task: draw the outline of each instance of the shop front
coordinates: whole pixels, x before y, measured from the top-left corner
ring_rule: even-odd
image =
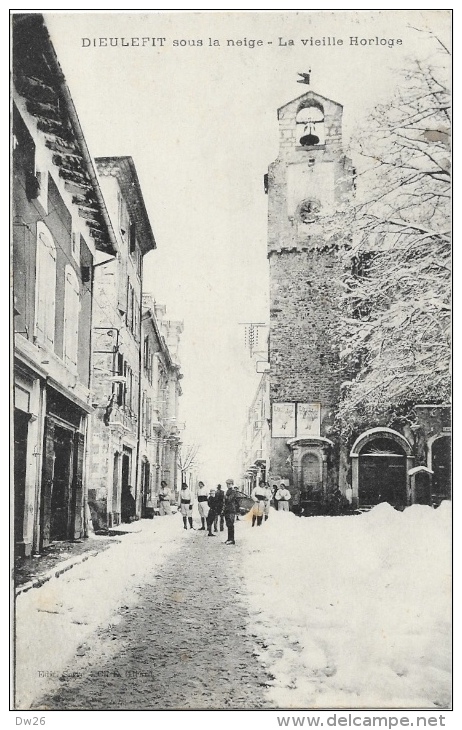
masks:
[[[52,387],[47,387],[46,411],[44,432],[42,481],[40,513],[40,549],[54,541],[79,539],[85,535],[85,509],[83,483],[83,472],[85,445],[85,431],[87,412]]]

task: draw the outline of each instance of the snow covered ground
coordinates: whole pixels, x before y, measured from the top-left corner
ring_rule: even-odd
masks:
[[[121,536],[121,542],[80,564],[61,576],[18,596],[16,603],[15,623],[17,631],[15,663],[16,667],[16,708],[27,709],[35,699],[59,684],[59,677],[76,652],[82,656],[89,648],[87,639],[97,627],[104,628],[119,619],[115,614],[121,605],[129,607],[136,604],[143,582],[155,579],[157,570],[179,546],[189,533],[179,528],[179,517],[172,516],[150,521],[146,520],[124,527],[133,533]]]
[[[249,629],[255,640],[255,650],[274,679],[265,693],[276,708],[333,708],[445,708],[450,705],[451,669],[451,503],[443,503],[438,510],[416,505],[398,513],[385,503],[360,516],[299,518],[289,513],[271,512],[269,521],[253,529],[246,517],[236,524],[237,547],[224,547],[218,539],[206,543],[219,559],[221,550],[236,558],[236,577],[244,572],[244,584],[239,586],[240,599],[248,601],[251,619]],[[120,620],[120,607],[136,605],[144,584],[155,583],[160,567],[189,539],[205,535],[183,530],[179,515],[135,524],[142,531],[122,536],[121,542],[40,587],[19,595],[16,604],[16,624],[19,628],[16,647],[16,708],[26,709],[36,699],[59,685],[62,672],[75,657],[91,652],[92,633]]]
[[[384,502],[361,516],[299,518],[290,513],[271,511],[269,520],[260,527],[251,528],[248,519],[238,523],[237,538],[244,548],[245,579],[253,620],[256,649],[274,678],[269,693],[276,706],[284,708],[445,708],[450,705],[451,667],[451,503],[445,502],[436,510],[416,504],[400,513]]]

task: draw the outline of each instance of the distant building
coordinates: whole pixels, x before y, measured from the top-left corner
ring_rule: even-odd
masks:
[[[140,516],[141,468],[139,447],[142,427],[141,408],[142,350],[142,303],[143,257],[157,247],[145,206],[136,170],[131,157],[106,157],[96,159],[97,169],[117,240],[117,256],[97,263],[94,280],[95,296],[98,302],[93,314],[93,378],[92,461],[88,498],[94,526],[101,528],[118,525],[124,517],[124,507],[134,498],[136,516]]]
[[[13,15],[13,130],[12,189],[13,214],[12,256],[14,280],[14,534],[17,554],[26,556],[45,547],[53,540],[78,539],[86,533],[86,488],[88,480],[89,416],[92,412],[91,385],[91,325],[94,306],[93,276],[95,259],[99,256],[112,259],[116,250],[115,238],[96,174],[73,103],[41,14]]]
[[[343,270],[336,251],[349,244],[349,230],[330,238],[322,223],[322,214],[334,215],[353,190],[354,169],[342,146],[342,106],[311,90],[278,109],[280,146],[277,160],[271,164],[265,181],[268,195],[268,253],[270,276],[270,335],[269,339],[271,426],[268,473],[271,483],[283,478],[289,481],[294,507],[306,505],[315,513],[338,487],[354,506],[367,507],[382,501],[401,507],[416,502],[435,503],[450,497],[450,413],[448,407],[432,404],[416,404],[417,424],[396,421],[390,428],[387,416],[371,421],[367,429],[354,431],[348,443],[343,442],[336,423],[342,377],[334,335],[338,314],[338,288]]]
[[[140,498],[141,517],[149,517],[158,506],[158,495],[161,481],[165,480],[175,494],[179,491],[178,450],[181,444],[179,422],[179,397],[182,393],[180,381],[182,378],[178,356],[178,344],[184,325],[180,322],[166,320],[166,307],[156,304],[151,295],[145,294],[143,298],[142,333],[141,420],[140,449],[141,471]]]
[[[269,466],[270,444],[270,385],[268,373],[263,373],[253,400],[247,414],[247,418],[243,433],[242,452],[241,456],[243,491],[249,495],[262,478],[266,482]]]

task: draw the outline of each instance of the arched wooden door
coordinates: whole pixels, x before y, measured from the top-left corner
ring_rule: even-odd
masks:
[[[401,446],[391,439],[385,438],[377,438],[367,443],[361,452],[359,458],[359,506],[372,506],[386,501],[395,508],[403,508],[407,505],[406,484],[406,456]]]

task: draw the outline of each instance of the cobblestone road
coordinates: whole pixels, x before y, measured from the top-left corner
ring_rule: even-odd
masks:
[[[247,709],[268,708],[272,706],[265,698],[265,688],[269,678],[255,656],[255,640],[247,608],[242,598],[243,586],[240,573],[241,547],[224,545],[226,532],[218,533],[211,539],[204,531],[190,531],[172,558],[147,582],[136,587],[139,599],[134,607],[121,606],[110,627],[99,631],[77,650],[74,660],[63,674],[60,688],[42,699],[38,706],[42,709],[147,709]]]

